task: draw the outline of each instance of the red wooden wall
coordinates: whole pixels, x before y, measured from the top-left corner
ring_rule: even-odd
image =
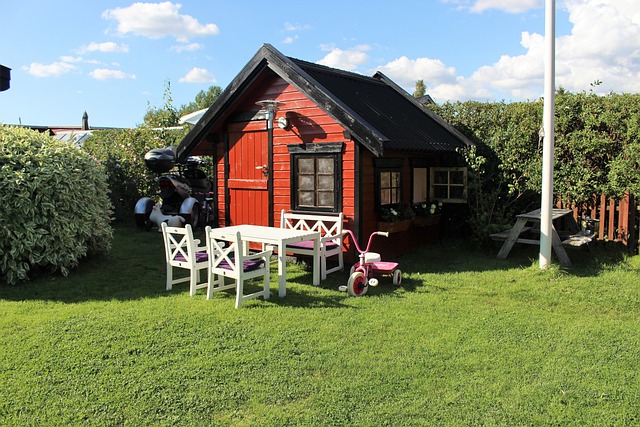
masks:
[[[271,171],[273,179],[273,206],[274,226],[279,226],[280,211],[290,209],[291,194],[290,157],[287,146],[291,144],[312,143],[316,144],[342,142],[344,146],[342,156],[342,211],[351,223],[354,215],[354,179],[355,173],[354,142],[344,136],[344,128],[292,86],[275,74],[258,80],[252,89],[246,91],[246,96],[233,112],[256,112],[259,108],[255,103],[260,100],[273,99],[284,103],[277,112],[273,130],[273,167]],[[216,144],[217,184],[220,226],[224,226],[225,213],[224,163],[224,145],[221,141]],[[281,129],[276,125],[278,117],[287,116],[291,123],[289,129]]]
[[[273,131],[273,166],[271,172],[273,180],[273,210],[274,226],[279,227],[280,211],[291,209],[291,178],[290,174],[291,160],[287,146],[293,144],[310,143],[317,144],[343,142],[342,163],[342,211],[345,217],[344,227],[360,233],[360,243],[365,244],[370,233],[377,230],[378,213],[375,209],[376,204],[375,189],[375,157],[365,146],[360,147],[359,177],[361,190],[359,203],[360,211],[359,221],[355,221],[356,207],[356,175],[355,142],[344,135],[345,129],[299,91],[278,76],[273,73],[267,73],[256,80],[251,87],[244,91],[243,99],[237,103],[232,111],[227,112],[227,118],[242,113],[254,113],[258,111],[257,100],[271,99],[283,102],[276,114]],[[221,123],[210,132],[209,139],[217,142],[206,145],[214,147],[217,176],[216,186],[218,198],[219,226],[225,226],[225,198],[224,135]],[[387,238],[380,238],[373,250],[383,254],[396,255],[424,243],[428,240],[424,235],[414,233],[398,233]],[[390,153],[385,153],[385,157],[404,159],[403,176],[403,200],[411,201],[411,158],[428,157],[430,166],[438,166],[442,164],[442,157],[433,155],[414,153]],[[291,124],[288,129],[281,129],[276,125],[278,117],[287,116]],[[350,243],[346,242],[348,263],[353,258],[354,254]],[[207,151],[207,147],[200,147],[199,151],[203,154]],[[260,121],[255,124],[264,124],[266,132],[266,121]]]

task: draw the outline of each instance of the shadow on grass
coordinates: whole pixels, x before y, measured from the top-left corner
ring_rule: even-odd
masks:
[[[73,303],[91,300],[130,300],[171,295],[165,289],[165,269],[162,234],[155,231],[146,232],[140,231],[131,226],[116,226],[114,230],[114,238],[112,248],[108,255],[80,260],[80,265],[74,269],[65,277],[58,273],[41,272],[30,280],[15,286],[0,286],[0,299],[9,300],[45,300],[57,302]]]
[[[87,301],[130,300],[165,297],[186,291],[186,285],[179,285],[169,292],[165,290],[165,268],[162,235],[155,231],[143,232],[129,225],[115,227],[113,246],[110,254],[100,258],[86,259],[66,277],[56,274],[43,274],[17,286],[0,285],[0,299],[13,301],[32,300],[43,300],[68,303]],[[475,248],[472,243],[462,240],[444,240],[417,249],[390,261],[397,261],[405,276],[401,287],[409,292],[424,284],[405,277],[412,273],[442,273],[495,271],[528,268],[537,264],[539,250],[536,246],[516,245],[505,261],[496,258],[499,247],[480,249]],[[347,283],[351,265],[346,264],[344,272],[331,273],[317,288],[312,286],[311,267],[300,263],[288,268],[287,298],[279,298],[276,277],[272,274],[272,296],[269,302],[281,306],[324,307],[343,307],[346,293],[338,291],[338,287]],[[626,259],[625,253],[620,247],[598,243],[593,246],[592,251],[575,249],[567,250],[574,267],[566,273],[580,277],[594,276],[604,269],[622,262]],[[398,288],[391,283],[391,278],[382,276],[378,287],[369,291],[373,295],[394,294]],[[304,285],[304,292],[300,291],[296,284]]]
[[[539,255],[539,246],[516,244],[511,251],[506,259],[498,259],[497,254],[500,248],[499,244],[484,248],[476,248],[472,242],[461,240],[448,240],[425,246],[416,251],[406,254],[397,260],[402,265],[408,266],[402,270],[429,273],[477,272],[507,270],[515,268],[527,268],[538,265]],[[626,248],[616,244],[597,242],[592,244],[590,248],[567,248],[567,253],[573,265],[572,268],[566,269],[566,273],[577,276],[595,276],[604,269],[625,261],[626,257]],[[560,265],[554,253],[552,260],[553,265]]]
[[[402,281],[400,285],[394,285],[393,280],[391,275],[373,274],[373,277],[378,278],[379,284],[375,287],[369,286],[365,296],[399,296],[405,292],[411,292],[424,285],[423,281],[412,279],[407,276],[416,271],[410,270],[406,270],[402,261],[405,257],[401,256],[394,260],[400,262],[398,267],[402,272]],[[328,291],[337,292],[338,296],[337,298],[341,300],[344,298],[353,298],[345,291],[340,291],[339,287],[348,283],[351,264],[345,264],[345,270],[341,272],[335,272],[328,275],[326,280],[322,281],[318,288],[324,289]],[[299,283],[310,285],[312,281],[312,265],[309,258],[298,264],[305,270],[305,275],[300,278]],[[424,268],[418,273],[428,272]],[[292,276],[288,274],[288,282]],[[289,295],[289,291],[287,287],[287,296]],[[304,296],[310,298],[309,294]]]
[[[625,247],[616,243],[594,242],[589,247],[577,248],[566,248],[567,254],[572,264],[572,268],[562,268],[566,274],[578,277],[593,277],[599,275],[602,271],[626,261],[628,255]],[[513,265],[515,267],[539,266],[539,247],[528,245],[516,245],[514,247],[506,260],[496,260],[496,261]],[[555,254],[552,254],[552,263],[559,268],[559,262]],[[493,253],[498,254],[499,245]]]

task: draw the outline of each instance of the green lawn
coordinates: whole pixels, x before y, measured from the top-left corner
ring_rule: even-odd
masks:
[[[347,280],[347,273],[333,273],[318,288],[311,285],[311,271],[301,264],[289,268],[286,299],[278,299],[274,273],[271,300],[251,300],[235,311],[232,293],[222,292],[207,301],[202,290],[192,299],[185,284],[164,291],[165,274],[161,234],[119,227],[111,256],[87,262],[67,277],[39,278],[18,287],[0,286],[0,425],[25,426],[95,425],[106,426],[207,425],[283,426],[287,425],[438,426],[519,426],[523,425],[620,426],[640,425],[640,260],[598,246],[593,253],[570,251],[575,269],[539,271],[535,248],[515,248],[508,260],[496,260],[497,250],[475,251],[466,242],[440,242],[398,259],[405,274],[402,288],[394,287],[386,277],[363,298],[352,298],[336,289]]]

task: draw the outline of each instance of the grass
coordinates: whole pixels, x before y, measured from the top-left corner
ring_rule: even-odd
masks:
[[[67,277],[41,277],[18,287],[0,286],[0,426],[121,425],[194,425],[284,426],[288,425],[499,426],[529,425],[622,426],[640,424],[640,280],[640,259],[599,247],[592,253],[570,251],[575,268],[567,271],[554,267],[540,272],[533,248],[514,248],[508,260],[496,260],[495,251],[473,251],[465,242],[449,241],[426,247],[398,259],[404,272],[403,287],[394,287],[386,277],[363,298],[352,298],[336,289],[347,280],[347,273],[333,273],[318,288],[311,285],[311,270],[298,263],[288,269],[287,298],[278,298],[275,285],[270,300],[251,300],[235,311],[232,293],[222,292],[207,302],[203,291],[190,298],[185,284],[166,292],[161,235],[119,226],[111,255],[87,262]]]

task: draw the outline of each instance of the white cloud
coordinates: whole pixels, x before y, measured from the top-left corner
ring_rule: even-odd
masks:
[[[531,9],[543,7],[543,0],[442,0],[446,3],[452,3],[458,5],[458,8],[476,13],[480,13],[486,10],[498,10],[513,14],[525,12]]]
[[[80,57],[68,56],[60,56],[59,58],[61,62],[68,63],[83,63],[98,64],[99,62],[100,61],[94,60],[88,60],[84,58]]]
[[[365,52],[371,48],[366,45],[361,45],[350,49],[344,50],[337,48],[332,48],[328,54],[323,58],[317,62],[318,64],[350,71],[356,70],[358,66],[364,64],[369,58]],[[330,50],[326,47],[323,47],[324,50]]]
[[[556,85],[572,92],[591,90],[590,83],[600,79],[603,83],[595,89],[598,93],[619,92],[640,92],[640,6],[636,0],[566,0],[564,4],[569,14],[569,19],[573,26],[571,34],[556,39]],[[415,81],[422,79],[427,86],[427,92],[437,101],[474,99],[479,100],[527,100],[536,99],[542,95],[544,76],[544,35],[524,31],[521,35],[522,55],[504,55],[492,64],[480,67],[469,76],[459,76],[453,67],[447,66],[440,61],[428,58],[412,59],[401,57],[378,68],[410,92],[415,88]],[[492,2],[506,8],[508,2]],[[473,2],[477,7],[482,1]]]
[[[76,66],[68,62],[60,61],[61,62],[56,62],[46,65],[38,63],[32,63],[28,66],[23,67],[28,73],[37,77],[58,77],[63,75],[67,73],[76,68]]]
[[[189,43],[187,44],[183,44],[172,46],[174,47],[170,48],[178,53],[185,52],[190,52],[198,50],[199,50],[205,47],[203,45],[199,43]]]
[[[283,40],[283,44],[290,44],[297,40],[299,36],[297,35],[293,36],[287,37]]]
[[[117,21],[117,29],[120,34],[130,33],[156,39],[171,36],[182,42],[186,42],[192,37],[217,35],[220,29],[214,24],[200,24],[198,20],[189,15],[183,15],[178,12],[183,5],[167,1],[159,3],[147,3],[137,2],[128,7],[105,10],[101,16],[105,19],[112,19]]]
[[[61,62],[68,63],[79,63],[84,61],[83,58],[79,57],[69,56],[70,55],[66,55],[64,56],[60,56],[59,58]]]
[[[189,71],[185,76],[179,79],[179,82],[188,83],[215,83],[215,78],[207,69],[195,67]]]
[[[504,11],[510,13],[520,13],[525,12],[531,9],[543,7],[543,0],[476,0],[469,10],[479,13],[488,10],[492,9]]]
[[[418,80],[423,80],[431,85],[454,83],[456,78],[456,70],[452,67],[446,67],[442,61],[436,59],[424,58],[420,58],[413,60],[403,56],[377,69],[387,75],[400,84],[405,85],[409,85],[414,83]]]
[[[83,46],[77,50],[77,53],[81,54],[89,52],[119,53],[126,53],[129,49],[128,45],[124,44],[119,45],[119,44],[112,42],[106,42],[100,43],[92,42],[87,45]]]
[[[568,0],[566,4],[573,27],[570,35],[559,38],[556,45],[557,53],[556,79],[558,84],[570,90],[585,90],[593,80],[600,80],[604,83],[596,90],[604,92],[612,91],[621,92],[640,92],[640,5],[634,0]]]
[[[307,30],[311,28],[309,25],[291,24],[293,23],[285,22],[284,26],[284,30],[287,31],[296,31]]]
[[[285,21],[284,28],[284,32],[298,32],[311,29],[311,26],[308,25],[294,24]],[[285,37],[282,42],[284,44],[291,44],[299,38],[299,34],[295,34],[290,36]]]
[[[116,79],[134,79],[136,78],[135,74],[127,74],[119,70],[107,69],[102,68],[98,68],[90,72],[89,75],[95,79],[99,80]]]

